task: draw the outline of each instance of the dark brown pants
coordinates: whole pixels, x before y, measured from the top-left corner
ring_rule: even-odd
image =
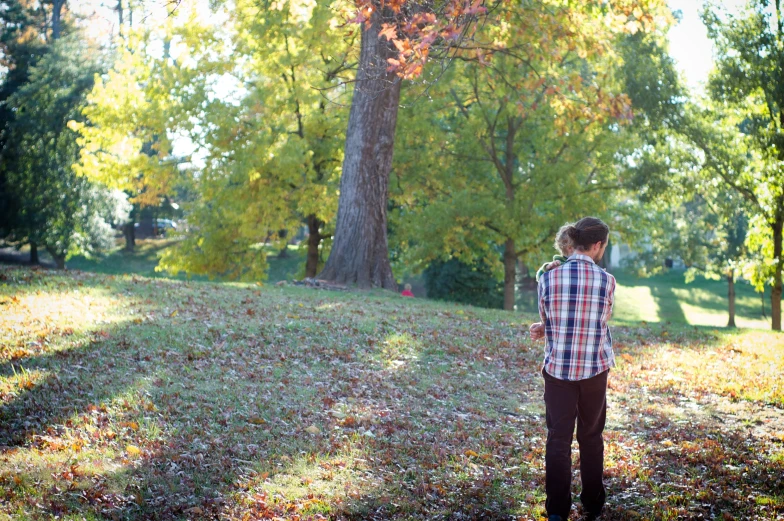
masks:
[[[546,422],[548,430],[546,446],[546,508],[548,515],[560,515],[564,520],[568,518],[572,503],[571,488],[571,444],[576,420],[577,424],[577,438],[580,454],[580,470],[582,485],[581,501],[587,513],[600,513],[605,501],[606,494],[603,482],[603,457],[604,449],[602,436],[606,417],[606,390],[609,370],[589,379],[577,381],[559,380],[542,370],[545,383]]]

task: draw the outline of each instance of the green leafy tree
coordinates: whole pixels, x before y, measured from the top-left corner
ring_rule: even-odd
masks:
[[[46,19],[45,12],[41,7],[30,2],[10,0],[4,3],[0,24],[0,65],[5,70],[0,83],[0,149],[4,149],[9,137],[9,130],[15,119],[16,113],[7,103],[8,99],[29,81],[30,69],[46,51],[45,39]],[[18,201],[12,194],[7,177],[8,169],[0,167],[0,239],[21,246],[29,242],[24,235]],[[30,242],[31,263],[35,264],[39,263],[37,243]]]
[[[784,111],[784,32],[781,6],[779,1],[751,0],[740,14],[734,16],[715,5],[706,7],[703,17],[716,50],[716,66],[710,77],[708,90],[715,109],[706,109],[708,113],[692,122],[687,130],[690,139],[700,148],[716,177],[747,200],[751,207],[749,243],[764,252],[772,282],[771,305],[773,330],[781,330],[782,271],[784,264],[782,241],[784,237]]]
[[[29,81],[8,98],[7,105],[15,113],[14,122],[9,125],[2,153],[2,166],[9,191],[18,206],[15,233],[17,238],[45,247],[59,267],[63,268],[68,257],[78,252],[90,253],[111,246],[111,229],[106,221],[117,215],[114,210],[109,211],[111,198],[101,189],[76,175],[72,167],[79,156],[78,135],[68,127],[70,121],[82,118],[80,113],[87,93],[92,87],[95,75],[101,71],[102,66],[99,54],[75,34],[54,41],[48,51],[30,71]]]
[[[218,9],[213,16],[223,18],[220,24],[198,17],[196,10],[185,9],[162,26],[129,35],[129,47],[105,81],[96,85],[86,112],[91,124],[82,128],[85,151],[79,168],[89,177],[135,193],[134,201],[154,202],[180,188],[193,195],[183,205],[187,227],[180,241],[165,253],[159,269],[247,280],[264,279],[267,266],[264,241],[283,246],[287,240],[279,231],[299,228],[304,221],[309,229],[305,275],[315,276],[324,240],[330,238],[335,211],[345,116],[346,93],[340,86],[350,62],[350,43],[339,23],[341,16],[333,4],[281,2],[269,7],[262,20],[256,16],[258,6],[252,2],[237,2],[231,10]],[[196,145],[203,165],[188,169],[178,168],[171,153],[174,137],[183,136]],[[156,41],[167,46],[163,58],[155,53]],[[145,143],[152,143],[152,154],[145,152]]]
[[[607,29],[574,34],[572,23],[577,15],[585,26],[602,18],[589,9],[582,13],[565,5],[547,6],[531,3],[519,8],[498,8],[498,16],[507,21],[478,30],[476,38],[495,42],[499,48],[488,65],[472,59],[458,62],[428,94],[435,99],[424,111],[415,106],[410,129],[403,132],[402,175],[410,178],[409,189],[401,191],[401,227],[412,257],[420,262],[454,254],[469,262],[476,256],[495,264],[496,246],[503,247],[504,309],[514,309],[518,260],[534,261],[543,257],[560,225],[585,215],[606,213],[611,193],[622,187],[616,150],[629,145],[625,127],[633,109],[620,81],[622,62],[614,49],[625,37],[623,30]],[[417,156],[423,147],[416,144],[425,133],[425,145],[438,151],[439,159],[430,156],[426,167]],[[647,20],[648,13],[638,12],[636,20]],[[419,175],[409,175],[408,168],[423,172]],[[550,38],[541,42],[543,33]]]
[[[440,2],[361,0],[356,3],[355,21],[360,24],[361,38],[360,53],[351,112],[348,124],[334,243],[321,277],[339,282],[396,289],[389,260],[387,240],[387,202],[402,78],[411,79],[420,75],[429,56],[450,57],[452,49],[458,49],[459,56],[487,64],[492,56],[518,57],[522,68],[527,67],[526,58],[531,55],[545,56],[547,49],[569,44],[571,40],[592,40],[603,46],[602,35],[619,27],[636,30],[657,21],[649,11],[662,3],[655,1],[628,1],[610,2],[599,5],[559,1],[527,2],[514,6],[494,2],[451,0]],[[506,33],[527,33],[529,48],[510,51],[504,39],[475,39],[476,27],[494,28],[502,36]],[[556,12],[549,20],[544,16],[539,24],[510,23],[508,17],[529,9]],[[482,16],[482,24],[473,23]]]

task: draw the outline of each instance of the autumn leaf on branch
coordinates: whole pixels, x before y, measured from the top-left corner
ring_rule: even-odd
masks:
[[[612,41],[617,34],[633,34],[639,31],[649,32],[672,24],[672,14],[663,0],[615,0],[605,3],[598,9],[593,5],[571,6],[552,0],[542,2],[547,8],[542,10],[542,19],[529,25],[526,20],[520,27],[509,27],[509,20],[517,6],[511,6],[502,0],[446,0],[436,3],[413,0],[356,0],[354,15],[348,22],[363,23],[366,29],[373,23],[382,23],[379,36],[396,45],[399,55],[390,61],[389,70],[404,78],[413,79],[419,75],[436,47],[443,51],[437,56],[446,56],[449,51],[471,50],[472,54],[461,57],[473,59],[485,66],[489,66],[495,53],[508,51],[500,38],[485,42],[474,41],[479,19],[485,18],[483,25],[502,28],[504,32],[519,32],[538,33],[535,50],[542,56],[559,54],[562,47],[583,59],[594,53],[601,55],[612,52]],[[406,47],[419,50],[416,56],[396,44],[399,35],[405,35]]]

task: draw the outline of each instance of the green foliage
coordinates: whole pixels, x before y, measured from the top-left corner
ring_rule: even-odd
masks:
[[[76,133],[69,128],[69,122],[80,119],[85,96],[92,87],[95,75],[102,69],[101,56],[76,34],[56,40],[30,72],[29,80],[8,99],[8,105],[14,112],[14,121],[7,126],[7,137],[2,150],[2,168],[8,192],[16,204],[14,225],[9,238],[17,242],[32,242],[47,249],[61,267],[67,257],[78,252],[90,253],[111,246],[112,233],[109,223],[118,220],[126,210],[122,199],[76,175],[72,167],[79,154]]]
[[[640,112],[658,121],[665,119],[666,103],[673,103],[678,91],[662,80],[660,91],[644,94],[642,84],[671,63],[641,30],[629,35],[604,19],[607,13],[588,7],[526,3],[520,8],[497,8],[498,23],[488,23],[477,31],[477,41],[490,41],[505,51],[495,52],[489,65],[465,53],[444,73],[435,66],[429,74],[438,79],[422,97],[418,91],[407,94],[412,109],[400,113],[398,144],[391,193],[397,208],[391,218],[405,263],[420,268],[433,260],[453,255],[470,264],[481,258],[496,270],[500,269],[497,247],[511,248],[511,257],[533,265],[550,258],[553,235],[563,223],[588,215],[602,216],[612,223],[611,210],[624,183],[627,167],[623,153],[640,145],[628,122],[635,105],[629,103],[640,98]],[[656,71],[624,65],[633,56],[644,63],[663,63]],[[580,19],[579,31],[568,36],[571,16]],[[633,101],[624,93],[627,87],[636,94]],[[667,23],[663,22],[656,30],[659,38]]]
[[[208,16],[194,8],[183,8],[161,25],[129,36],[128,46],[105,81],[97,83],[85,112],[92,123],[81,128],[85,150],[79,167],[84,174],[135,193],[134,201],[155,204],[165,195],[183,191],[191,197],[181,202],[187,223],[180,242],[163,256],[159,269],[243,280],[264,279],[268,266],[263,243],[269,242],[279,249],[287,243],[280,230],[296,230],[309,215],[318,221],[320,236],[328,238],[336,211],[338,183],[346,118],[346,95],[341,83],[349,61],[350,41],[344,41],[336,5],[321,3],[306,4],[284,1],[269,7],[261,18],[255,2],[237,2],[229,9],[217,4]],[[177,167],[178,158],[171,156],[174,136],[184,136],[197,147],[189,168]],[[162,44],[167,51],[163,58],[156,49]],[[152,154],[144,149],[151,142]]]
[[[739,15],[730,14],[719,5],[708,5],[702,15],[716,48],[716,67],[709,78],[709,98],[691,109],[681,131],[698,151],[695,156],[702,159],[700,166],[703,174],[704,193],[728,190],[744,200],[748,222],[747,241],[748,254],[743,271],[761,291],[766,283],[773,285],[772,302],[774,312],[780,307],[782,267],[782,228],[784,224],[784,142],[782,111],[784,104],[784,39],[782,31],[780,5],[763,0],[751,0]],[[774,316],[773,328],[780,329],[780,320]],[[729,212],[726,222],[732,224],[734,217]]]
[[[4,149],[9,138],[9,130],[15,119],[16,112],[8,105],[8,99],[29,81],[30,69],[47,50],[40,32],[45,25],[45,14],[43,10],[15,0],[10,0],[4,3],[2,17],[0,17],[0,65],[4,69],[0,86],[0,149]],[[19,217],[19,201],[14,197],[7,175],[7,169],[0,167],[0,239],[14,240],[14,235],[19,236],[18,228],[22,223],[17,222]]]
[[[444,261],[434,261],[424,270],[423,274],[428,298],[474,305],[479,307],[492,308],[503,308],[503,288],[490,268],[481,261],[471,266],[455,258]]]

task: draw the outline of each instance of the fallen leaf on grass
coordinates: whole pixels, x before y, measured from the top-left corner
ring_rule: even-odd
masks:
[[[306,433],[307,432],[314,435],[320,434],[321,431],[314,425],[312,425],[305,429]]]
[[[136,446],[130,444],[126,446],[126,452],[130,455],[134,456],[142,454],[141,453],[141,449]]]

